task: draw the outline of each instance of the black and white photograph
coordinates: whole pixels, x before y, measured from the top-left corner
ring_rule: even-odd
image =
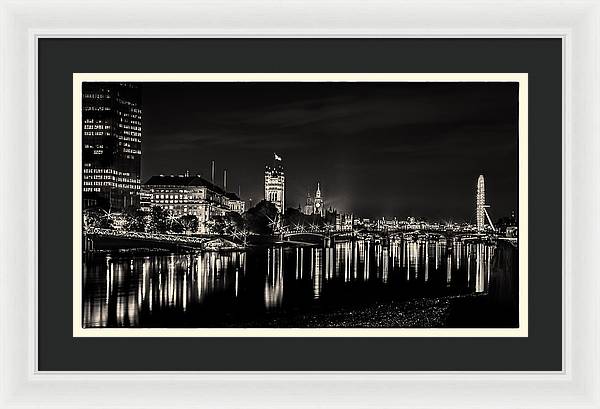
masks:
[[[358,81],[95,81],[83,79],[75,139],[79,143],[80,189],[75,215],[81,222],[79,287],[81,308],[77,325],[82,329],[144,328],[153,329],[413,329],[523,329],[523,269],[520,262],[522,192],[520,153],[524,133],[520,116],[522,83],[514,80]]]

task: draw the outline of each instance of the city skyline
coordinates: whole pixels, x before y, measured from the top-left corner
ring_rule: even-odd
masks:
[[[270,83],[186,84],[141,83],[144,110],[142,180],[157,174],[200,174],[210,181],[211,161],[215,160],[217,168],[215,182],[222,186],[223,169],[227,169],[229,190],[237,192],[240,185],[242,198],[255,204],[264,197],[264,166],[272,161],[273,151],[282,156],[286,175],[286,207],[304,207],[307,193],[313,194],[319,181],[326,199],[325,206],[363,217],[421,217],[425,219],[474,222],[475,218],[473,200],[477,176],[485,174],[492,217],[496,219],[517,210],[518,87],[511,83],[343,83]]]
[[[506,83],[144,83],[92,82],[82,84],[82,248],[83,252],[81,328],[519,328],[518,253],[519,230],[516,217],[506,217],[516,209],[517,175],[517,85]]]

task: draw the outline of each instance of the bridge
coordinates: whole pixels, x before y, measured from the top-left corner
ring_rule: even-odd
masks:
[[[161,233],[139,232],[89,227],[84,229],[84,250],[93,250],[94,246],[94,240],[98,238],[113,238],[138,241],[176,245],[191,247],[196,247],[201,249],[224,248],[239,248],[241,245],[225,237],[217,235],[210,235],[194,236],[182,234],[169,234]]]
[[[356,231],[339,231],[327,229],[316,229],[312,230],[304,229],[297,229],[291,230],[287,229],[283,229],[275,232],[275,234],[281,238],[288,238],[296,236],[313,236],[323,238],[329,238],[344,235],[348,236],[352,236],[356,235]]]
[[[102,245],[110,246],[105,239],[120,239],[130,241],[127,246],[134,247],[136,243],[144,242],[164,245],[170,248],[177,247],[189,247],[203,250],[240,249],[246,247],[248,238],[254,234],[244,231],[237,231],[228,235],[216,234],[193,235],[141,232],[91,227],[85,227],[84,232],[84,250],[94,250],[98,241]],[[364,228],[349,230],[337,230],[331,225],[294,225],[274,228],[273,236],[281,241],[288,241],[296,237],[310,236],[322,240],[326,246],[330,246],[335,238],[365,238],[387,240],[407,236],[416,235],[420,237],[433,235],[446,238],[457,237],[464,239],[477,239],[497,237],[496,232],[462,231],[450,230],[437,228],[411,229],[406,226],[402,226],[398,228],[370,229]]]
[[[380,228],[357,228],[350,230],[337,230],[334,228],[326,226],[313,226],[296,225],[292,226],[285,226],[274,229],[274,235],[284,238],[309,235],[327,238],[341,236],[355,237],[361,235],[367,235],[383,237],[388,237],[414,233],[421,234],[434,234],[447,236],[476,233],[477,229],[463,230],[448,229],[444,226],[428,226],[424,228],[416,228],[409,226],[390,227]]]

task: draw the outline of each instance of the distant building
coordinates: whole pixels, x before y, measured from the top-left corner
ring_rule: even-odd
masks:
[[[306,203],[304,207],[304,214],[308,215],[312,215],[314,210],[314,205],[313,200],[311,196],[310,192],[307,193]]]
[[[141,145],[142,133],[142,108],[141,91],[137,85],[125,83],[84,82],[82,86],[82,148],[83,176],[83,208],[100,207],[119,211],[130,206],[140,206]]]
[[[245,202],[239,198],[237,194],[231,192],[227,192],[225,195],[228,201],[228,206],[230,210],[236,212],[240,214],[244,213],[245,209]]]
[[[313,199],[308,191],[307,195],[306,203],[304,207],[304,214],[309,215],[319,215],[324,218],[327,212],[325,208],[324,201],[321,191],[320,187],[320,183],[318,181],[316,191]]]
[[[282,214],[285,212],[285,176],[281,158],[276,153],[274,156],[274,161],[272,166],[265,166],[264,193],[265,200],[274,203],[278,211]]]
[[[176,216],[189,215],[195,215],[199,221],[199,232],[206,233],[206,224],[212,216],[222,216],[231,211],[241,213],[245,212],[245,203],[234,193],[228,192],[199,176],[180,175],[172,176],[159,175],[151,177],[143,186],[143,198],[149,197],[149,207],[158,206],[171,212]]]
[[[336,216],[335,225],[335,229],[338,231],[352,231],[354,226],[354,218],[352,214],[341,214],[337,213]]]

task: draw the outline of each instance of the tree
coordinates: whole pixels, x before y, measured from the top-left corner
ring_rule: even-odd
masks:
[[[147,227],[148,221],[147,213],[138,208],[132,207],[128,207],[124,212],[124,216],[125,220],[124,225],[125,230],[130,231],[141,232],[145,232]]]
[[[112,220],[109,215],[105,210],[98,208],[93,208],[87,209],[83,212],[83,220],[85,228],[100,228],[109,229],[113,228]]]
[[[199,221],[196,215],[184,215],[179,218],[179,223],[182,227],[185,232],[189,234],[189,233],[193,233],[197,232],[199,225]]]
[[[274,224],[277,218],[277,214],[278,212],[276,207],[272,202],[261,200],[252,208],[251,208],[243,214],[243,218],[248,229],[252,233],[268,235],[273,233]]]
[[[326,220],[318,214],[314,214],[308,215],[301,212],[297,209],[292,208],[288,208],[283,218],[283,225],[288,226],[292,228],[303,226],[306,228],[316,227],[317,228],[321,228],[325,224]],[[335,216],[334,218],[334,224],[335,222]]]
[[[290,226],[301,225],[305,223],[305,215],[297,209],[293,208],[287,208],[282,221],[284,226]]]
[[[517,226],[517,221],[514,215],[513,213],[513,215],[506,217],[502,217],[496,221],[495,226],[497,230],[501,232],[505,232],[506,231],[508,227],[512,227]]]
[[[168,229],[168,215],[169,217],[168,211],[159,206],[153,206],[150,215],[150,221],[148,227],[148,231],[155,233],[166,233]]]
[[[212,216],[210,220],[209,227],[210,232],[216,234],[222,234],[231,235],[235,233],[244,229],[245,225],[244,219],[236,212],[229,212],[222,216]]]
[[[181,223],[179,218],[171,218],[169,222],[169,229],[168,227],[169,232],[174,233],[183,233],[185,229]]]

